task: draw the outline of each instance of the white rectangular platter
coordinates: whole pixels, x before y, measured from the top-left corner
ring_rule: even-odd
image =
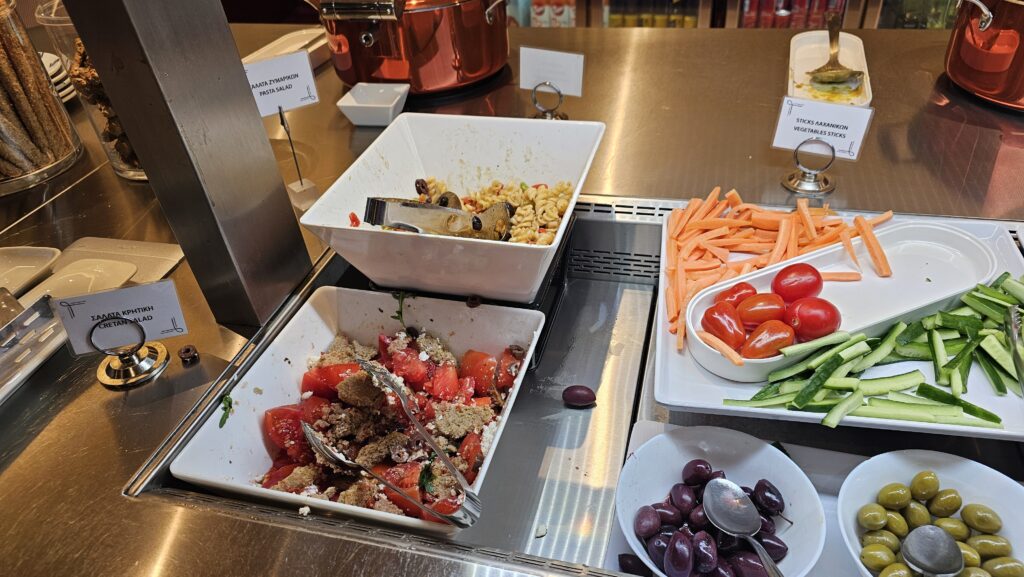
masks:
[[[300,382],[309,358],[318,356],[340,332],[362,343],[376,343],[379,333],[391,334],[403,328],[391,315],[398,304],[391,294],[323,286],[314,292],[230,394],[235,409],[223,427],[219,427],[221,411],[213,413],[170,465],[171,472],[176,478],[215,489],[275,501],[297,509],[305,506],[426,532],[451,533],[457,530],[452,526],[290,493],[263,488],[256,482],[270,467],[272,460],[265,445],[262,425],[264,412],[271,408],[300,402]],[[464,302],[417,297],[406,301],[404,317],[407,324],[421,328],[443,339],[458,358],[469,348],[498,355],[508,345],[517,344],[527,350],[522,366],[528,366],[545,320],[543,313],[531,310],[485,305],[470,309]],[[500,418],[491,447],[472,486],[478,493],[525,375],[524,370],[519,372]],[[484,502],[483,515],[488,513]]]
[[[823,415],[778,409],[760,409],[724,406],[723,399],[746,399],[753,395],[760,385],[727,380],[706,370],[697,363],[689,350],[691,343],[680,353],[675,350],[674,335],[669,335],[664,310],[664,300],[659,291],[656,322],[655,401],[673,410],[805,422],[820,422]],[[1012,394],[1004,397],[997,396],[979,368],[975,366],[971,372],[965,399],[993,411],[1003,419],[1003,430],[850,416],[843,419],[841,425],[1022,441],[1024,437],[1024,401]],[[1005,226],[991,222],[944,218],[898,216],[893,218],[893,223],[917,220],[957,228],[973,235],[990,247],[996,256],[998,272],[1007,271],[1016,277],[1024,274],[1024,259]],[[935,383],[931,362],[905,362],[873,368],[865,372],[865,378],[880,377],[920,368],[929,383]],[[858,258],[872,275],[866,251],[857,242]],[[873,296],[865,294],[863,299],[869,304]],[[665,262],[662,254],[661,270],[664,275]],[[894,270],[894,278],[898,278],[899,270]]]

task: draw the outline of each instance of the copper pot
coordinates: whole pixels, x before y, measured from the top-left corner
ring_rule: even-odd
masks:
[[[1024,110],[1024,0],[968,0],[959,2],[959,13],[952,32],[946,56],[946,72],[955,83],[964,89],[986,100],[1018,110]]]
[[[411,93],[430,93],[462,87],[484,79],[499,71],[507,62],[508,53],[507,18],[504,0],[386,0],[370,1],[334,0],[333,2],[321,1],[318,9],[327,32],[335,70],[344,83],[351,85],[360,82],[398,82],[411,84]]]

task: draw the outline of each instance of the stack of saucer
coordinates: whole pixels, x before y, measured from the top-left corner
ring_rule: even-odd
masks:
[[[60,98],[66,104],[75,97],[75,91],[70,79],[58,56],[54,54],[41,51],[40,56],[50,78]]]

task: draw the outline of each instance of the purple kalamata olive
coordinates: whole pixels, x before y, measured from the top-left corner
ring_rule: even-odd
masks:
[[[671,537],[663,533],[659,533],[647,540],[646,545],[647,551],[650,559],[654,562],[658,569],[664,571],[664,561]]]
[[[765,479],[761,479],[756,484],[754,490],[755,503],[762,509],[773,515],[781,514],[785,508],[784,500],[780,492],[772,483]]]
[[[774,520],[770,517],[761,514],[760,519],[761,525],[759,531],[757,535],[775,535],[776,526]]]
[[[741,486],[741,489],[749,499],[754,500],[754,496],[753,495],[754,491],[752,488],[745,486]]]
[[[670,489],[669,500],[674,507],[679,510],[682,515],[688,515],[697,503],[696,497],[693,489],[685,484],[681,483],[677,483]]]
[[[709,480],[714,479],[726,479],[726,475],[724,471],[725,470],[716,470],[718,471],[713,471]]]
[[[719,559],[719,563],[717,565],[712,571],[707,573],[708,577],[736,577],[736,576],[732,568],[725,559]]]
[[[768,577],[768,574],[757,555],[751,552],[739,552],[729,557],[728,561],[734,572],[737,577]]]
[[[718,558],[717,549],[714,538],[705,531],[700,531],[694,535],[692,539],[694,563],[695,570],[699,573],[707,573],[714,569],[718,564]]]
[[[719,531],[716,542],[718,552],[722,554],[731,554],[742,550],[740,539],[736,537]]]
[[[638,556],[631,554],[620,554],[618,557],[619,568],[622,572],[643,577],[650,577],[652,572],[643,562]]]
[[[694,562],[692,545],[689,539],[681,532],[676,532],[670,541],[664,559],[664,571],[668,577],[690,577],[693,570],[693,564]]]
[[[694,537],[694,533],[686,523],[683,523],[678,529],[679,532],[683,533],[686,537],[692,541],[693,537]]]
[[[703,494],[706,487],[706,483],[705,485],[701,485],[693,487],[693,489],[697,503],[703,503]]]
[[[688,517],[688,523],[691,529],[698,531],[705,529],[708,523],[706,515],[705,516],[703,505],[697,505],[690,513]]]
[[[659,515],[663,526],[666,525],[677,527],[683,523],[683,515],[677,508],[670,504],[664,502],[651,505]]]
[[[562,393],[562,398],[565,405],[574,408],[584,408],[592,406],[596,403],[596,393],[591,389],[583,385],[573,385],[565,388]]]
[[[655,535],[661,527],[661,518],[657,511],[652,507],[648,505],[642,507],[637,510],[634,520],[634,530],[638,537],[645,539]]]
[[[713,470],[709,462],[702,459],[695,459],[687,462],[682,471],[682,481],[686,484],[692,486],[697,486],[704,485],[711,477]]]
[[[759,535],[757,538],[771,558],[777,563],[781,561],[788,553],[788,546],[778,537],[774,535],[767,534],[763,535]]]

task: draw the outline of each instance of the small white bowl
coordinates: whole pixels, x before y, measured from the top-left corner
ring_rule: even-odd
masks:
[[[850,473],[840,489],[837,504],[838,520],[843,539],[854,563],[863,577],[873,577],[872,573],[860,562],[860,537],[864,531],[856,523],[856,512],[864,505],[876,502],[877,493],[886,484],[897,482],[908,485],[919,471],[930,470],[937,474],[942,489],[950,488],[958,490],[963,499],[963,505],[974,503],[988,506],[1000,514],[1004,527],[998,534],[1008,539],[1013,546],[1015,558],[1024,546],[1024,518],[1016,514],[1024,499],[1024,486],[995,470],[974,461],[950,454],[924,450],[905,450],[881,454],[862,463]]]
[[[750,435],[729,429],[713,427],[682,427],[654,437],[628,456],[619,477],[616,493],[616,514],[621,529],[634,553],[650,568],[654,575],[665,577],[650,560],[645,547],[633,530],[634,514],[641,506],[663,501],[673,485],[680,482],[682,467],[691,459],[705,459],[717,470],[725,471],[727,478],[743,486],[752,486],[761,478],[767,479],[779,489],[785,501],[784,515],[792,521],[792,526],[779,518],[777,524],[779,537],[784,540],[789,548],[788,554],[779,564],[780,570],[788,577],[805,577],[816,564],[824,547],[826,526],[823,508],[817,492],[804,472],[791,460],[776,448]]]
[[[354,124],[358,126],[387,126],[396,118],[403,108],[410,90],[410,84],[372,83],[357,83],[338,101],[337,105],[344,115]]]

